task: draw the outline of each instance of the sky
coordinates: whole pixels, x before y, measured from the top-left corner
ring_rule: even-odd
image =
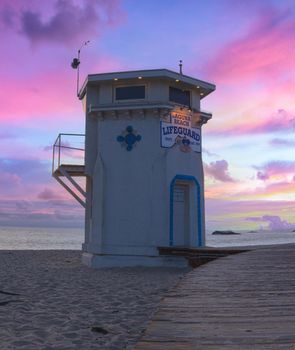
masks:
[[[166,68],[178,72],[178,62],[182,58],[184,74],[216,84],[216,91],[203,100],[201,108],[213,112],[213,117],[203,128],[203,152],[206,198],[206,226],[208,230],[222,229],[245,230],[268,229],[272,230],[295,229],[295,0],[289,0],[120,0],[29,0],[0,0],[1,69],[0,114],[0,225],[31,226],[83,227],[84,210],[51,176],[52,146],[58,133],[84,133],[84,116],[81,102],[76,97],[76,73],[69,65],[83,43],[89,39],[89,44],[81,49],[81,80],[88,74],[127,70]]]

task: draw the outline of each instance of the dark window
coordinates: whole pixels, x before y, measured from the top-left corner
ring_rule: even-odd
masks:
[[[129,86],[127,87],[117,87],[116,90],[116,100],[125,100],[140,99],[144,99],[145,97],[145,86]]]
[[[186,90],[178,89],[179,88],[170,87],[169,90],[169,100],[176,103],[187,106],[190,106],[190,91]]]

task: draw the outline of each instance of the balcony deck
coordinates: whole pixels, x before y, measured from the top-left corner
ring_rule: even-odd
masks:
[[[53,172],[53,176],[63,176],[61,169],[65,170],[70,176],[85,176],[85,165],[80,165],[66,164],[62,164]]]

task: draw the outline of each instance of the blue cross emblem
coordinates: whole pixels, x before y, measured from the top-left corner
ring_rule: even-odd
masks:
[[[117,137],[117,141],[121,143],[122,145],[126,146],[126,150],[129,151],[131,151],[136,142],[138,142],[142,139],[141,135],[135,135],[133,131],[134,131],[132,126],[128,126],[126,127],[125,136],[120,135]]]

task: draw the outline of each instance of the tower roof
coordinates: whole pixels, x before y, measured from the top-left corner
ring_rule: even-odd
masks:
[[[187,87],[200,89],[200,92],[202,92],[201,99],[208,95],[216,89],[215,85],[211,83],[207,82],[185,75],[166,69],[155,69],[153,70],[142,70],[132,71],[112,72],[108,73],[92,74],[88,75],[83,84],[80,90],[79,94],[79,98],[82,99],[86,92],[86,87],[89,85],[97,85],[104,82],[111,81],[120,81],[136,79],[142,79],[146,78],[151,79],[165,79],[170,80],[174,82],[179,82],[187,86]]]

